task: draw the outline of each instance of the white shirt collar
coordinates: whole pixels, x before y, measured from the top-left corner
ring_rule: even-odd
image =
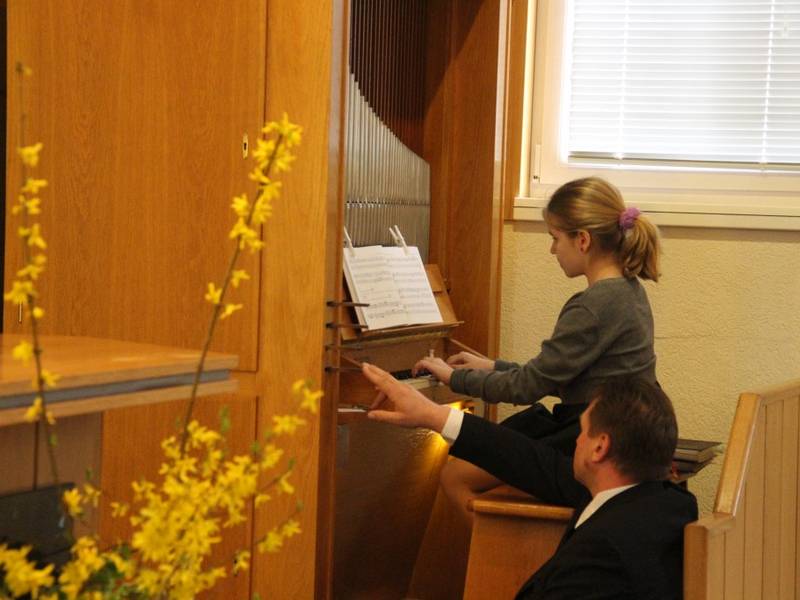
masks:
[[[576,522],[575,529],[582,525],[587,520],[605,503],[615,496],[639,484],[630,484],[623,486],[604,490],[595,495],[588,505],[585,508]]]

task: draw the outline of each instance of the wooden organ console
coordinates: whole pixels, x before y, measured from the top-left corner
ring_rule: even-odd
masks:
[[[438,434],[389,426],[366,419],[364,408],[374,400],[374,389],[360,374],[360,362],[369,362],[404,378],[418,359],[432,355],[443,358],[465,349],[480,355],[495,351],[497,276],[493,261],[498,256],[500,207],[494,194],[498,62],[497,51],[503,18],[500,2],[449,0],[350,0],[345,99],[343,103],[344,208],[341,221],[356,246],[392,244],[388,228],[397,224],[408,244],[419,248],[443,321],[435,324],[366,331],[358,327],[344,291],[336,305],[335,341],[328,346],[328,393],[336,395],[335,467],[329,512],[332,537],[328,558],[328,596],[345,599],[461,598],[469,535],[462,523],[455,532],[447,500],[438,494],[440,470],[447,458],[447,445]],[[456,394],[429,376],[406,380],[432,400],[473,410],[472,400]]]

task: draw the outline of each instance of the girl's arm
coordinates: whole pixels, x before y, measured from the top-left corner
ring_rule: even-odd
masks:
[[[503,371],[497,370],[491,372],[469,369],[459,369],[451,372],[449,384],[453,391],[481,398],[490,403],[505,402],[517,404],[533,404],[544,396],[557,394],[559,389],[572,381],[602,356],[611,340],[601,338],[598,318],[580,302],[566,304],[560,316],[552,337],[543,342],[540,354],[522,366]]]

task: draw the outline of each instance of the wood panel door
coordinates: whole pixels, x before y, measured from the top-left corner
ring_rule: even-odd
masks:
[[[48,270],[39,287],[46,316],[44,332],[94,336],[200,348],[209,309],[203,298],[206,282],[221,280],[232,248],[227,236],[232,223],[231,196],[254,189],[246,176],[251,163],[243,158],[242,135],[256,139],[264,114],[266,3],[261,0],[225,2],[138,0],[28,0],[8,5],[9,63],[8,148],[13,153],[22,110],[28,115],[27,140],[44,142],[38,175],[49,179],[41,220],[48,245]],[[242,261],[253,279],[235,291],[245,309],[216,332],[214,349],[239,354],[241,370],[257,369],[259,257],[248,255]],[[6,246],[6,283],[18,267],[20,254],[15,221],[8,216]],[[34,74],[26,79],[24,106],[20,106],[13,66],[19,60],[30,66]],[[5,332],[19,332],[16,310],[4,310]],[[11,168],[7,178],[8,197],[15,198],[20,170]]]

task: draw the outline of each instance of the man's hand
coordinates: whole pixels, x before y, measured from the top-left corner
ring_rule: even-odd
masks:
[[[378,395],[371,406],[367,416],[371,419],[405,427],[424,427],[440,433],[443,428],[449,414],[450,410],[447,406],[437,404],[428,399],[415,389],[398,381],[390,374],[375,366],[363,362],[361,371],[367,379],[377,387]]]
[[[449,385],[451,376],[454,369],[450,366],[441,358],[430,357],[426,357],[417,362],[412,369],[412,373],[415,377],[418,372],[425,370],[432,374],[437,379],[442,382]]]
[[[468,352],[462,351],[447,358],[447,364],[455,368],[464,368],[484,370],[495,370],[495,361],[477,356]]]

